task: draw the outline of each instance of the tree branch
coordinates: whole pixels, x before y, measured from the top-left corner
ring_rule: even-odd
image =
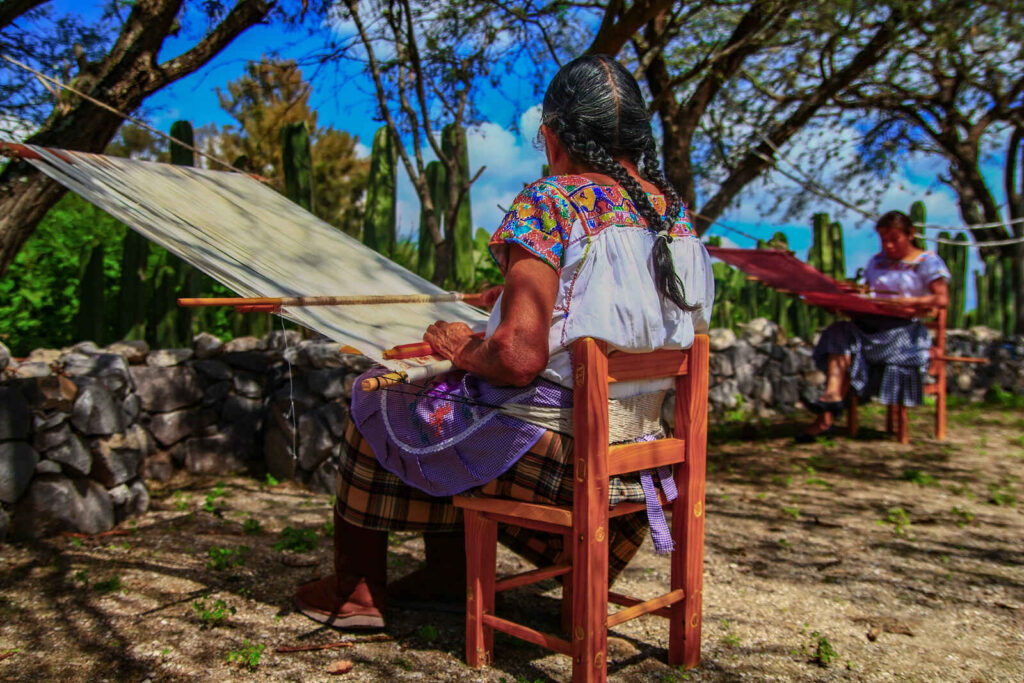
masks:
[[[0,3],[0,30],[1,30],[26,13],[47,2],[49,0],[2,0]]]

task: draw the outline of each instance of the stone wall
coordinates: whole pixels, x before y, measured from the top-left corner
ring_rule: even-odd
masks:
[[[180,469],[199,474],[268,473],[280,480],[294,479],[316,490],[331,491],[354,378],[370,365],[366,358],[341,353],[334,342],[301,339],[299,333],[277,331],[262,339],[242,338],[225,343],[207,334],[197,335],[192,348],[149,350],[143,342],[121,342],[102,349],[88,341],[64,350],[35,350],[26,360],[14,360],[0,344],[0,536],[34,537],[65,530],[96,534],[149,507],[146,480],[166,481]],[[710,409],[714,418],[767,417],[800,409],[801,401],[816,397],[825,377],[813,367],[809,345],[801,340],[781,338],[774,323],[759,318],[738,331],[712,330]],[[958,365],[951,369],[950,391],[979,399],[994,385],[1024,394],[1024,339],[1005,341],[984,328],[950,333],[950,353],[993,358],[992,365]]]

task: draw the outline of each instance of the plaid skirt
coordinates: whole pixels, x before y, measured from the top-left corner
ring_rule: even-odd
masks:
[[[451,497],[436,497],[409,486],[379,464],[368,443],[350,419],[342,444],[336,488],[336,512],[351,524],[372,529],[395,531],[450,531],[462,528],[462,511],[453,505]],[[573,501],[573,439],[548,430],[513,467],[492,481],[467,493],[507,498],[535,503],[571,506]],[[642,511],[609,520],[609,582],[616,577],[637,552],[644,539],[648,526],[646,513]],[[559,561],[563,548],[563,536],[500,524],[499,542],[538,566],[545,566]],[[610,481],[609,498],[611,506],[623,502],[645,502],[644,491],[638,478],[614,478]]]

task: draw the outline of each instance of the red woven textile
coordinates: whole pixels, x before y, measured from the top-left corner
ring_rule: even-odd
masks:
[[[913,318],[913,311],[909,308],[880,303],[863,295],[851,292],[848,288],[796,258],[791,252],[774,249],[744,249],[707,246],[710,255],[740,269],[765,284],[781,291],[801,296],[808,303],[834,311],[862,315],[869,314]]]

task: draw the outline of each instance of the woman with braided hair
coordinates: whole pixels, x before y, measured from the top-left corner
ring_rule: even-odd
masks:
[[[645,102],[634,77],[610,56],[594,55],[575,59],[557,72],[544,97],[541,129],[551,174],[525,187],[490,240],[491,254],[507,278],[482,339],[463,323],[435,322],[423,338],[458,368],[424,386],[401,385],[372,394],[354,390],[350,420],[340,458],[335,511],[335,574],[302,586],[295,596],[298,609],[314,619],[341,628],[383,628],[385,603],[464,609],[465,563],[460,513],[449,496],[470,491],[531,502],[572,505],[572,437],[564,417],[572,405],[571,343],[584,336],[602,339],[613,348],[639,352],[691,346],[696,333],[706,332],[715,291],[709,257],[690,225],[683,203],[662,172]],[[631,431],[613,435],[613,441],[633,441],[660,437],[660,406],[671,379],[613,383],[609,413],[630,415]],[[650,505],[651,512],[620,516],[611,521],[609,576],[612,581],[636,553],[649,525],[656,551],[670,551],[672,542],[660,505]],[[425,531],[426,565],[398,582],[386,585],[387,531]],[[516,552],[543,566],[559,560],[562,536],[502,526],[499,539]],[[668,470],[612,480],[610,505],[658,496],[655,480],[672,481]]]

